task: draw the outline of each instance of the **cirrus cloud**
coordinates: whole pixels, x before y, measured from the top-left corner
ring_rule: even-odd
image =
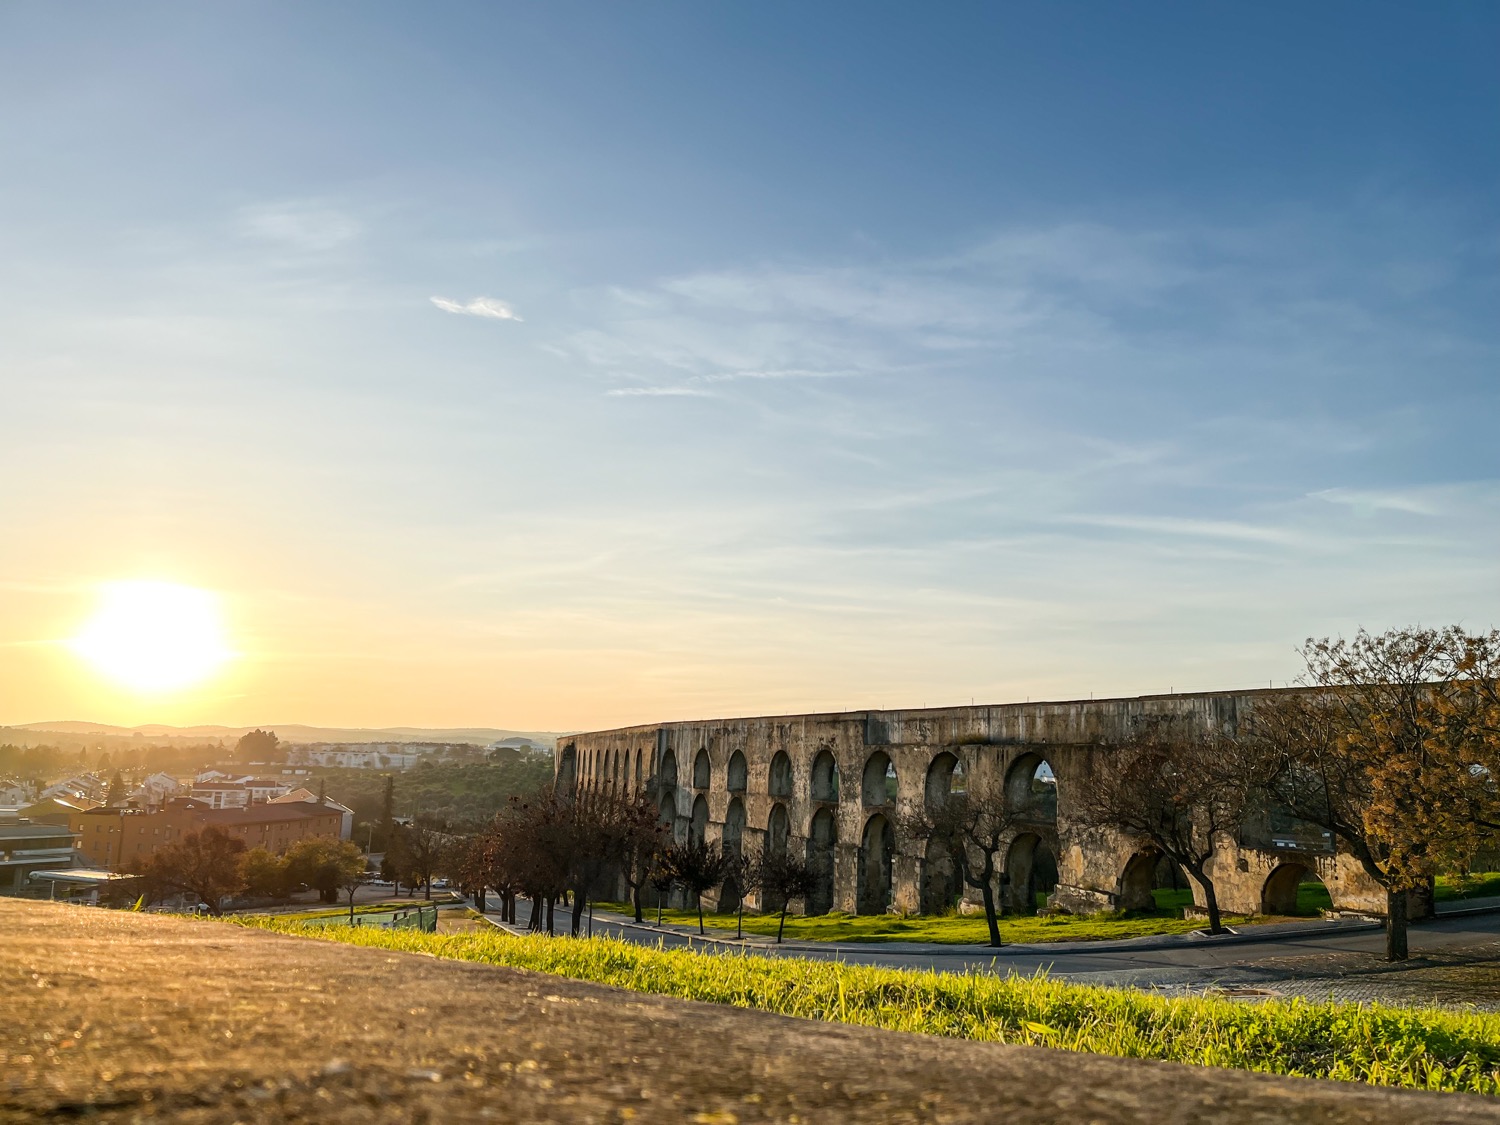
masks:
[[[456,314],[475,316],[481,318],[521,322],[522,319],[509,304],[498,299],[487,297],[476,297],[465,303],[439,296],[431,296],[431,303],[443,311]]]

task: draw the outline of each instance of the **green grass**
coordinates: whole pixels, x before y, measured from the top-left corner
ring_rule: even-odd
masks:
[[[946,944],[988,944],[988,929],[983,915],[850,915],[836,912],[817,916],[787,915],[785,937],[789,941],[851,942],[926,942]],[[1033,943],[1102,940],[1187,932],[1203,927],[1203,921],[1181,919],[1164,913],[1135,915],[1111,914],[1088,916],[1055,915],[1003,916],[1000,920],[1001,938],[1006,943]],[[775,937],[779,915],[745,913],[743,930],[747,933]],[[705,910],[704,925],[713,931],[736,931],[736,915],[713,913]],[[663,922],[697,928],[698,917],[695,911],[665,910],[662,914]],[[633,911],[627,903],[596,903],[596,908],[631,915]],[[645,912],[648,921],[656,921],[655,910]]]
[[[322,908],[306,911],[280,913],[269,915],[246,915],[253,918],[270,917],[285,921],[313,921],[342,916],[348,918],[350,909],[345,906]],[[403,900],[399,903],[389,902],[358,905],[354,908],[355,915],[378,913],[389,913],[423,904],[422,900]]]
[[[497,932],[443,934],[305,926],[265,917],[237,922],[320,939],[540,971],[637,991],[765,1010],[785,1015],[966,1039],[1038,1045],[1119,1056],[1158,1059],[1262,1072],[1491,1095],[1500,1093],[1500,1016],[1300,1001],[1246,1003],[1217,998],[1162,998],[1138,991],[1069,984],[1045,978],[1006,978],[983,972],[952,974],[892,970],[805,959],[706,954],[647,947],[606,939],[516,937]]]
[[[1500,873],[1473,873],[1467,877],[1455,876],[1437,876],[1434,897],[1436,901],[1456,900],[1483,897],[1500,896]]]

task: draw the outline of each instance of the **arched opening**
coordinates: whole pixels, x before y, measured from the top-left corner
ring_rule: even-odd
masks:
[[[785,854],[790,836],[790,824],[787,808],[778,802],[773,806],[768,820],[766,849],[770,854]]]
[[[768,793],[774,797],[791,797],[793,787],[793,778],[791,760],[785,752],[779,750],[773,757],[770,763],[768,778]]]
[[[734,914],[739,908],[742,894],[738,878],[733,872],[725,877],[721,887],[717,904],[717,912],[721,914]]]
[[[878,914],[886,912],[892,900],[894,838],[890,823],[883,814],[875,813],[866,823],[863,831],[858,863],[857,914]]]
[[[881,806],[895,803],[898,787],[898,781],[895,767],[888,755],[882,751],[877,751],[867,760],[862,777],[862,801],[867,806]]]
[[[935,840],[928,840],[922,869],[920,893],[920,911],[925,914],[937,914],[954,909],[962,896],[962,880],[947,849]]]
[[[822,808],[813,816],[810,829],[808,863],[814,878],[813,892],[807,898],[806,909],[808,914],[826,914],[834,908],[834,861],[837,838],[836,818],[828,808]]]
[[[706,798],[700,794],[694,799],[689,829],[691,842],[701,844],[705,842],[709,811]]]
[[[634,784],[637,792],[641,789],[643,782],[643,751],[637,750],[635,757],[635,761]]]
[[[839,773],[834,755],[825,748],[817,754],[813,763],[811,780],[813,801],[837,802],[839,798]]]
[[[950,752],[944,752],[937,755],[930,764],[925,783],[925,798],[928,805],[934,807],[940,806],[951,794],[966,792],[966,778],[962,763],[956,755]]]
[[[1006,794],[1008,803],[1020,818],[1036,821],[1055,821],[1057,816],[1057,784],[1055,774],[1048,762],[1040,754],[1028,753],[1019,758],[1011,767],[1006,776]]]
[[[730,800],[727,810],[723,834],[724,848],[738,855],[741,851],[743,834],[746,824],[746,814],[743,800],[737,796]]]
[[[790,836],[790,821],[785,805],[777,803],[772,808],[767,827],[766,852],[772,855],[786,855]],[[782,898],[767,892],[763,894],[762,908],[767,911],[779,911],[783,905]]]
[[[745,792],[747,788],[747,764],[744,754],[740,751],[736,750],[729,759],[727,771],[727,790],[732,793],[739,792]]]
[[[571,744],[564,748],[560,756],[558,772],[558,786],[561,792],[571,792],[575,787],[577,780],[577,755],[576,744]]]
[[[1261,913],[1268,915],[1297,916],[1315,916],[1331,908],[1331,899],[1327,887],[1312,868],[1297,862],[1286,862],[1274,869],[1265,882],[1261,897]]]
[[[612,787],[618,784],[619,778],[619,751],[613,750],[609,752],[609,782]]]
[[[1130,911],[1153,911],[1158,907],[1154,892],[1157,879],[1157,870],[1161,857],[1157,851],[1145,851],[1134,854],[1127,863],[1120,878],[1116,902],[1119,909]]]
[[[674,753],[669,749],[663,751],[658,778],[661,788],[666,791],[674,790],[677,784],[678,775],[676,758]]]
[[[1024,833],[1015,839],[1008,850],[1005,863],[1011,909],[1020,914],[1034,914],[1045,905],[1046,899],[1056,888],[1058,875],[1055,855],[1045,840],[1035,833]]]
[[[706,749],[700,749],[695,757],[693,767],[693,789],[704,790],[710,788],[711,774],[711,765],[709,755]]]
[[[677,825],[677,815],[675,795],[675,790],[663,792],[659,800],[659,818],[661,823],[669,829],[671,835],[674,840],[678,838]]]

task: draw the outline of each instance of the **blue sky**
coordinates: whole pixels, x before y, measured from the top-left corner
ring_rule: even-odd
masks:
[[[1303,637],[1427,621],[1500,624],[1500,498],[1494,441],[1500,350],[1500,12],[1486,4],[1308,5],[590,5],[29,5],[0,11],[0,402],[4,415],[0,629],[0,720],[498,724],[557,729],[705,715],[1221,688],[1290,678]],[[165,578],[223,593],[243,660],[216,688],[176,699],[131,698],[82,676],[58,647],[100,581]]]

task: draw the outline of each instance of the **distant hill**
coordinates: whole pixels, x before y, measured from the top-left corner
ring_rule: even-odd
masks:
[[[282,741],[294,743],[430,742],[487,744],[508,739],[523,739],[550,749],[555,747],[558,734],[550,732],[528,732],[494,728],[327,728],[296,724],[258,724],[263,729],[274,730]],[[50,721],[0,728],[0,742],[19,741],[12,732],[24,732],[29,736],[54,734],[76,739],[80,736],[97,736],[111,739],[139,737],[164,740],[217,741],[233,742],[253,728],[212,725],[181,727],[159,724],[149,724],[129,728],[104,724],[74,721]],[[34,744],[38,739],[31,737],[25,740]]]

